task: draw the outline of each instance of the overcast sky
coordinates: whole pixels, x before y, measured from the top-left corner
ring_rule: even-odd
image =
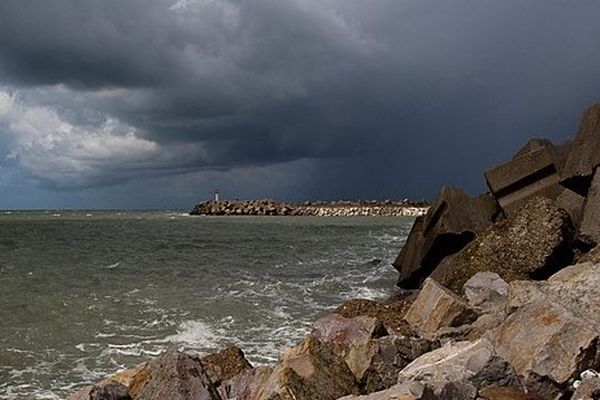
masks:
[[[219,187],[224,197],[285,199],[432,198],[443,183],[460,186],[475,194],[485,189],[481,171],[509,157],[532,136],[547,137],[559,143],[574,135],[583,109],[600,99],[600,1],[515,0],[473,1],[423,0],[1,0],[0,5],[0,208],[189,208]]]

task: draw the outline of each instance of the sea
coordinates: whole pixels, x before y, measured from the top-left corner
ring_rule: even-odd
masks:
[[[274,364],[281,349],[294,345],[311,330],[311,323],[346,300],[356,298],[377,299],[392,295],[397,274],[390,264],[403,245],[413,221],[411,217],[214,217],[192,216],[180,211],[44,211],[28,212],[0,211],[0,399],[62,399],[81,386],[95,382],[111,374],[151,359],[168,349],[179,349],[203,356],[229,344],[240,346],[254,365]]]

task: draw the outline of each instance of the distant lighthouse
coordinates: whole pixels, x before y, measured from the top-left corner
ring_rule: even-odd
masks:
[[[220,198],[219,195],[219,190],[217,190],[219,189],[215,190],[214,195],[214,201],[218,202]]]

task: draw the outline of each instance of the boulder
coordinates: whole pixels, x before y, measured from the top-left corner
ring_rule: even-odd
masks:
[[[538,297],[534,300],[527,303],[512,314],[492,333],[491,337],[498,353],[511,364],[516,372],[529,389],[545,397],[552,398],[567,388],[569,380],[575,377],[577,373],[595,364],[596,352],[598,348],[598,330],[563,306],[548,298]]]
[[[600,375],[595,371],[590,370],[586,370],[580,376],[581,380],[576,381],[574,385],[575,391],[572,395],[571,400],[600,400]]]
[[[564,210],[568,213],[575,228],[578,229],[581,225],[582,220],[583,216],[583,210],[585,199],[585,197],[569,189],[565,188],[560,195],[556,198],[555,203],[557,207]]]
[[[351,318],[346,318],[340,315],[334,313],[323,317],[316,321],[313,325],[312,335],[313,335],[322,342],[335,343],[347,348],[360,343],[367,341],[372,338],[382,337],[388,335],[381,321],[374,318],[362,316]]]
[[[437,342],[421,338],[405,336],[390,336],[382,338],[370,340],[350,347],[345,353],[344,360],[357,380],[363,393],[370,393],[386,389],[397,383],[398,373],[413,360],[439,346]]]
[[[235,376],[228,380],[221,383],[218,389],[219,394],[223,400],[229,399],[236,400],[249,400],[254,399],[259,390],[273,372],[273,369],[269,367],[258,367],[251,369],[245,369]]]
[[[520,386],[519,381],[511,366],[501,357],[497,354],[492,343],[488,340],[483,338],[473,342],[451,342],[438,349],[423,355],[404,368],[399,374],[398,382],[420,382],[433,388],[435,394],[440,395],[449,384],[470,386],[479,389],[494,384],[502,386]],[[462,387],[463,392],[469,392],[469,390]]]
[[[353,318],[359,316],[364,316],[374,318],[382,322],[386,330],[389,334],[404,335],[412,335],[411,329],[404,320],[404,316],[416,297],[416,293],[411,292],[409,293],[402,293],[383,302],[379,301],[363,299],[353,299],[346,302],[339,306],[334,312],[347,318]]]
[[[473,240],[476,234],[485,228],[491,225],[499,211],[495,201],[490,195],[483,195],[473,199],[460,189],[443,187],[435,204],[430,208],[425,216],[416,219],[405,244],[393,265],[399,272],[398,287],[417,288],[422,282],[435,268],[444,257],[456,253]]]
[[[134,400],[160,400],[164,399],[177,400],[193,399],[198,400],[221,400],[216,388],[202,362],[199,358],[176,351],[169,351],[148,363],[141,371],[136,374],[131,383],[130,392]]]
[[[508,284],[496,273],[488,271],[479,272],[472,276],[464,285],[464,292],[470,306],[479,311],[484,312],[490,312],[504,305],[508,296]]]
[[[554,199],[558,197],[564,188],[559,183],[561,179],[559,163],[557,159],[558,150],[550,141],[534,139],[511,160],[484,173],[487,185],[506,215],[511,215],[515,212],[530,199],[537,196],[542,196]]]
[[[417,382],[408,382],[406,383],[398,384],[389,389],[366,395],[358,396],[348,396],[340,398],[339,400],[438,400],[438,398],[429,387]]]
[[[220,351],[209,355],[201,359],[201,361],[203,366],[208,373],[213,384],[217,385],[221,382],[230,379],[244,371],[252,369],[252,365],[247,361],[242,350],[235,346],[230,346]]]
[[[586,195],[593,175],[596,167],[600,164],[600,104],[595,104],[585,111],[576,136],[572,143],[570,151],[562,174],[563,178],[562,184],[574,191],[584,196]]]
[[[427,278],[419,294],[407,312],[405,316],[406,321],[415,329],[425,336],[432,337],[440,328],[447,327],[455,327],[472,322],[476,319],[476,314],[470,307],[457,296],[436,282],[434,279]]]
[[[354,376],[342,358],[336,354],[332,344],[320,342],[315,336],[309,335],[298,345],[282,353],[279,361],[272,373],[255,395],[255,400],[333,400],[346,395],[359,393],[359,388]]]
[[[479,395],[481,400],[546,400],[541,397],[537,395],[530,393],[525,393],[524,391],[517,389],[513,387],[504,387],[490,386],[480,390]]]
[[[566,212],[557,208],[550,199],[537,197],[531,200],[522,209],[507,220],[499,222],[480,234],[478,238],[457,255],[447,258],[431,276],[456,293],[461,293],[464,285],[472,276],[481,271],[490,271],[496,273],[507,282],[520,279],[545,279],[558,270],[571,264],[574,254],[571,246],[574,234],[570,218]]]
[[[583,206],[583,214],[580,229],[580,233],[595,243],[600,243],[600,169],[597,169],[592,179],[588,193]]]

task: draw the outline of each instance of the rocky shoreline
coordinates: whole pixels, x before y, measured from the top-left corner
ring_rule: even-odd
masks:
[[[283,350],[276,365],[252,367],[239,348],[231,347],[202,358],[174,351],[73,393],[68,400],[96,399],[175,400],[511,400],[600,399],[600,313],[600,227],[600,118],[600,104],[587,109],[575,140],[559,146],[545,140],[532,140],[509,161],[484,173],[490,191],[474,198],[456,188],[444,188],[426,215],[417,217],[409,236],[394,265],[398,269],[400,292],[386,301],[353,299],[313,323],[312,332],[293,348]]]
[[[430,206],[425,202],[393,201],[368,201],[356,202],[346,201],[324,202],[287,203],[264,199],[266,200],[214,200],[202,202],[196,205],[190,213],[192,215],[233,216],[239,215],[252,216],[314,216],[325,217],[348,216],[408,216],[413,217],[424,215]]]

